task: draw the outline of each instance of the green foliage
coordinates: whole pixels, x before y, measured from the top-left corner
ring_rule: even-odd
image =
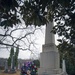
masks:
[[[16,50],[14,57],[14,61],[16,62],[14,62],[16,67],[18,66],[18,57],[19,51],[19,47],[17,47]]]
[[[65,57],[68,58],[72,56],[72,57],[74,60],[74,56],[73,56],[69,53],[74,53],[73,46],[75,43],[75,0],[0,0],[0,26],[4,26],[4,28],[9,27],[13,27],[13,25],[19,24],[21,22],[19,17],[21,16],[22,17],[21,19],[25,21],[26,25],[26,26],[34,24],[35,26],[39,25],[38,26],[46,24],[47,22],[55,20],[54,21],[56,22],[56,26],[54,26],[52,32],[56,34],[56,32],[59,36],[63,36],[64,40],[63,39],[57,40],[61,43],[58,46],[59,51],[61,55],[61,57],[61,58],[65,58]],[[15,52],[10,52],[10,58],[14,53]],[[15,60],[17,59],[17,55],[15,55]],[[64,57],[63,57],[62,57],[63,55],[64,53]],[[69,62],[73,61],[72,60],[70,61]],[[71,62],[70,64],[72,64]],[[73,52],[72,51],[73,49]]]
[[[8,61],[8,66],[11,66],[11,58],[9,56]]]
[[[38,60],[34,60],[33,63],[37,66],[35,67],[40,67],[40,61]]]
[[[11,66],[11,60],[13,59],[11,59],[14,54],[14,66],[17,67],[18,65],[18,57],[19,51],[19,47],[17,45],[16,52],[14,52],[14,48],[12,47],[10,51],[10,55],[8,59],[8,66]]]
[[[31,25],[32,25],[32,24],[36,26],[38,25],[38,26],[46,24],[50,21],[54,21],[53,20],[56,22],[56,26],[53,29],[53,33],[57,33],[60,36],[64,36],[65,38],[66,39],[70,41],[68,42],[75,44],[74,40],[75,42],[75,0],[56,0],[58,1],[54,0],[37,0],[39,1],[35,0],[0,0],[0,19],[1,21],[0,26],[4,26],[5,28],[8,27],[13,27],[13,25],[19,24],[21,22],[20,19],[20,18],[24,21],[25,21],[26,26]]]
[[[67,73],[73,75],[71,74],[75,74],[75,70],[74,72],[75,68],[75,49],[71,44],[66,42],[63,40],[64,41],[60,40],[58,40],[62,43],[57,46],[57,47],[59,51],[60,55],[60,63],[61,61],[60,65],[62,68],[62,59],[65,59],[66,61],[66,67]]]
[[[74,11],[75,7],[74,0],[65,0],[67,1],[60,0],[54,1],[56,0],[39,0],[41,1],[33,0],[24,0],[26,1],[18,0],[1,0],[0,3],[1,4],[0,9],[1,7],[0,11],[2,16],[1,15],[1,20],[3,17],[4,21],[1,22],[1,26],[6,26],[4,27],[10,26],[12,27],[13,25],[17,25],[16,24],[21,22],[19,18],[19,16],[22,16],[22,18],[25,22],[27,26],[28,25],[34,24],[36,27],[36,25],[41,26],[39,25],[45,24],[49,21],[52,21],[54,19],[56,21],[65,20],[66,20],[65,23],[68,27],[69,25],[69,23],[73,24],[75,23],[74,20],[74,13],[71,11]],[[68,17],[70,18],[65,18],[66,15],[70,16]],[[59,22],[57,23],[61,24]],[[70,22],[68,22],[69,20]]]
[[[72,42],[74,45],[75,41],[74,43],[75,39],[74,40],[75,36],[75,20],[74,22],[75,18],[75,0],[56,0],[58,1],[54,0],[38,0],[40,1],[34,0],[23,0],[25,1],[21,0],[0,0],[0,12],[1,22],[0,26],[4,26],[5,28],[8,27],[13,27],[13,25],[19,24],[21,22],[20,19],[20,18],[25,21],[26,26],[31,25],[32,25],[32,24],[36,26],[39,25],[37,26],[43,25],[48,23],[46,22],[53,21],[53,19],[56,23],[56,25],[53,29],[53,33],[57,33],[60,36],[64,36],[66,40],[67,38],[71,44]]]
[[[10,54],[10,59],[14,54],[14,49],[15,48],[11,47]]]
[[[0,26],[4,26],[4,28],[8,27],[10,27],[8,26],[13,27],[13,25],[15,25],[21,21],[18,19],[17,10],[16,10],[18,7],[19,6],[16,0],[0,0],[0,16],[1,20],[0,18],[1,22]],[[12,14],[12,12],[13,12],[13,13]]]
[[[25,1],[21,0],[0,0],[0,22],[1,20],[0,26],[4,26],[4,28],[9,27],[13,27],[13,25],[19,24],[21,22],[19,17],[21,16],[22,17],[21,19],[25,21],[26,25],[26,26],[34,24],[35,26],[39,25],[37,26],[43,25],[50,21],[54,21],[53,20],[56,22],[56,26],[52,28],[54,29],[51,31],[54,31],[52,32],[56,34],[56,32],[59,36],[63,36],[64,38],[64,42],[61,38],[59,42],[60,42],[60,43],[59,47],[61,51],[62,52],[64,52],[61,54],[68,52],[66,53],[70,52],[71,49],[75,43],[75,0],[23,0]],[[18,57],[14,58],[17,59],[17,58]],[[11,53],[10,56],[12,55]],[[63,50],[65,51],[62,51]]]
[[[67,73],[71,75],[75,75],[75,59],[74,58],[72,59],[66,59],[66,67]]]
[[[11,59],[14,54],[14,48],[12,47],[11,46],[10,55],[8,59],[8,66],[11,66]]]

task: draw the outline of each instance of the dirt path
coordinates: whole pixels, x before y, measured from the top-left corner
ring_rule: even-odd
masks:
[[[17,72],[13,74],[5,73],[2,72],[4,71],[0,71],[0,75],[20,75],[20,71]]]

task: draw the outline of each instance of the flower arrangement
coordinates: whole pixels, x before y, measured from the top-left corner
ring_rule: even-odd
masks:
[[[21,69],[21,75],[36,75],[37,73],[37,69],[36,65],[32,62],[28,62],[24,63],[24,64]]]

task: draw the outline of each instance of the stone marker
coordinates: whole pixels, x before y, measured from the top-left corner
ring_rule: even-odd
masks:
[[[18,70],[20,70],[21,66],[20,68],[20,63],[18,63]]]
[[[53,22],[49,22],[46,27],[45,41],[45,43],[42,47],[42,49],[43,49],[41,54],[40,55],[40,68],[38,70],[38,75],[44,75],[45,72],[46,74],[47,75],[56,75],[56,74],[60,75],[61,71],[60,67],[59,64],[60,66],[59,57],[59,53],[55,45],[55,40],[53,32],[52,34],[51,31],[53,27]]]
[[[62,63],[62,67],[63,75],[67,75],[66,68],[65,59],[63,59]]]
[[[7,59],[5,63],[5,68],[4,72],[7,73],[8,73],[8,64]]]

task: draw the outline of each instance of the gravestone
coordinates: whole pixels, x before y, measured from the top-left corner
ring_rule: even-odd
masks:
[[[63,59],[62,62],[62,71],[64,75],[67,75],[66,68],[65,59]]]
[[[15,73],[16,71],[15,70],[14,59],[14,54],[11,58],[11,66],[10,73]]]
[[[7,59],[5,63],[5,68],[4,72],[7,73],[8,73],[8,64]]]
[[[60,65],[60,64],[59,60],[60,62],[59,53],[56,47],[55,42],[54,34],[52,33],[51,33],[53,26],[53,22],[49,22],[46,27],[45,39],[45,43],[42,47],[42,53],[40,55],[40,68],[38,70],[38,75],[44,75],[45,72],[46,74],[47,75],[61,75],[62,72],[59,65]]]
[[[21,66],[20,68],[20,63],[18,63],[18,68],[16,69],[20,70]]]

